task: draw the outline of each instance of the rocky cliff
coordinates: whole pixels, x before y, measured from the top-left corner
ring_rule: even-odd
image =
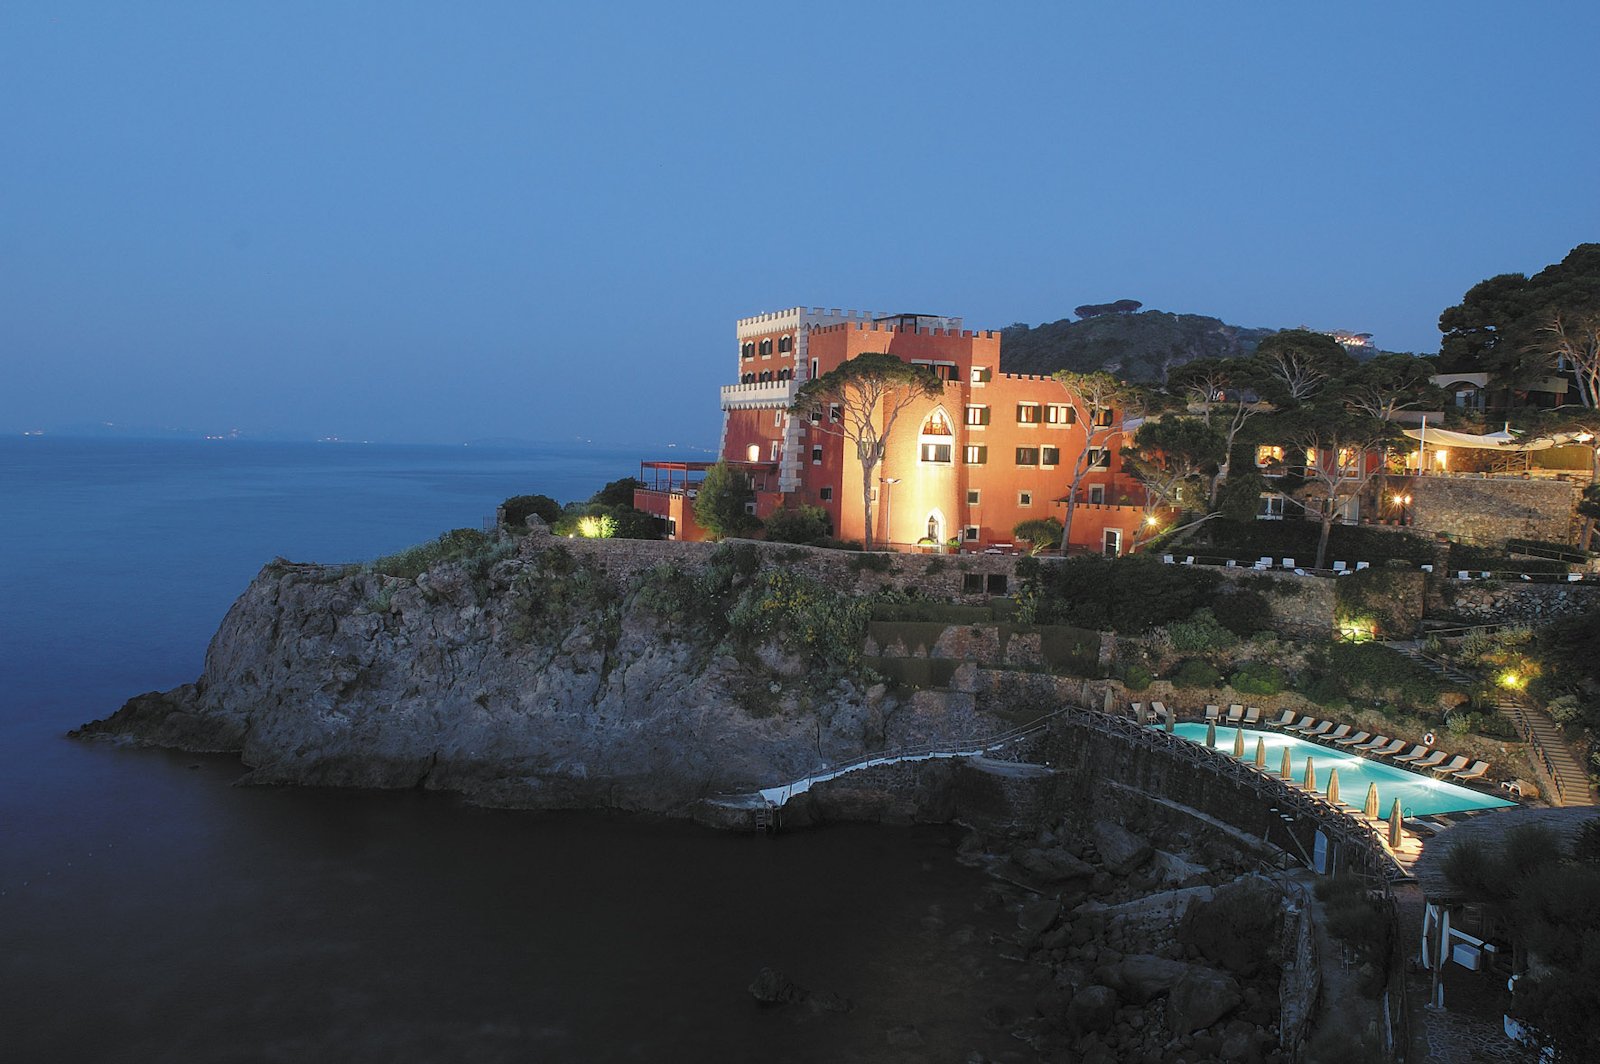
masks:
[[[265,567],[228,613],[206,655],[203,675],[193,684],[132,699],[120,711],[73,734],[199,751],[239,753],[253,782],[451,790],[483,804],[538,808],[613,808],[681,814],[696,797],[787,781],[818,767],[888,746],[987,726],[966,713],[959,722],[923,712],[862,681],[853,668],[873,596],[836,591],[804,574],[805,558],[793,552],[683,544],[650,544],[684,549],[640,561],[616,549],[534,535],[412,574],[276,562]]]

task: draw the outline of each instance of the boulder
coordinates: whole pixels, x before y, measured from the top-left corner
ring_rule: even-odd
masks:
[[[1025,850],[1014,859],[1017,865],[1035,879],[1047,883],[1055,883],[1069,880],[1090,879],[1095,875],[1096,869],[1088,863],[1060,848]]]
[[[1059,902],[1053,899],[1042,899],[1024,904],[1018,916],[1017,923],[1021,929],[1033,935],[1041,934],[1052,926],[1060,915],[1061,908]]]
[[[1262,876],[1247,876],[1218,888],[1212,899],[1194,907],[1188,912],[1178,930],[1178,939],[1187,946],[1192,946],[1207,960],[1244,977],[1254,975],[1271,955],[1277,940],[1282,897],[1280,890]]]
[[[1205,968],[1191,967],[1172,988],[1167,999],[1166,1015],[1168,1027],[1176,1034],[1188,1035],[1212,1025],[1239,1005],[1242,1000],[1239,985],[1230,975]]]
[[[1094,985],[1085,988],[1074,995],[1066,1010],[1066,1017],[1069,1028],[1077,1032],[1104,1032],[1113,1025],[1119,998],[1114,990],[1106,986]]]
[[[1095,974],[1098,979],[1117,990],[1124,999],[1135,1004],[1143,1004],[1156,997],[1169,993],[1182,977],[1193,967],[1186,963],[1153,955],[1129,955],[1114,964],[1099,968]]]
[[[809,991],[795,983],[780,971],[770,968],[763,968],[749,987],[749,991],[755,999],[765,1005],[784,1005],[805,1002],[809,996]]]
[[[1106,869],[1117,875],[1127,875],[1137,870],[1151,857],[1153,850],[1149,842],[1111,821],[1096,820],[1090,830],[1092,839]]]

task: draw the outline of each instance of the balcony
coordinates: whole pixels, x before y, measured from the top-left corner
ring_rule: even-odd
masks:
[[[799,382],[791,379],[787,380],[728,385],[720,389],[721,409],[726,410],[734,409],[788,407],[798,390]]]

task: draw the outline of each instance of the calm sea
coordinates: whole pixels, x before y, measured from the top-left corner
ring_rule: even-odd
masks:
[[[676,823],[615,817],[489,812],[465,807],[443,795],[236,788],[237,761],[64,740],[67,729],[115,710],[128,695],[195,679],[207,641],[232,600],[266,560],[357,561],[482,521],[506,495],[535,491],[570,500],[637,469],[637,455],[574,447],[528,452],[348,445],[80,441],[43,438],[0,441],[0,1060],[15,1061],[961,1061],[971,1049],[1005,1054],[1006,1043],[977,1020],[984,1008],[1025,991],[962,943],[1000,929],[1005,917],[976,910],[978,874],[954,863],[948,830],[839,827],[766,839],[728,836]],[[745,987],[764,964],[858,1002],[851,1014],[756,1008]]]

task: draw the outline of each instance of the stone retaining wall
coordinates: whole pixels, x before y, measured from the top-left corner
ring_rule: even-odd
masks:
[[[1507,583],[1499,581],[1458,581],[1444,576],[1430,581],[1428,611],[1432,614],[1443,614],[1486,623],[1521,623],[1536,624],[1600,608],[1600,584],[1545,584]]]
[[[1561,480],[1427,476],[1413,479],[1409,490],[1412,498],[1411,512],[1414,528],[1444,532],[1475,542],[1503,543],[1512,538],[1570,542],[1574,527],[1574,508],[1580,489],[1575,483]]]

